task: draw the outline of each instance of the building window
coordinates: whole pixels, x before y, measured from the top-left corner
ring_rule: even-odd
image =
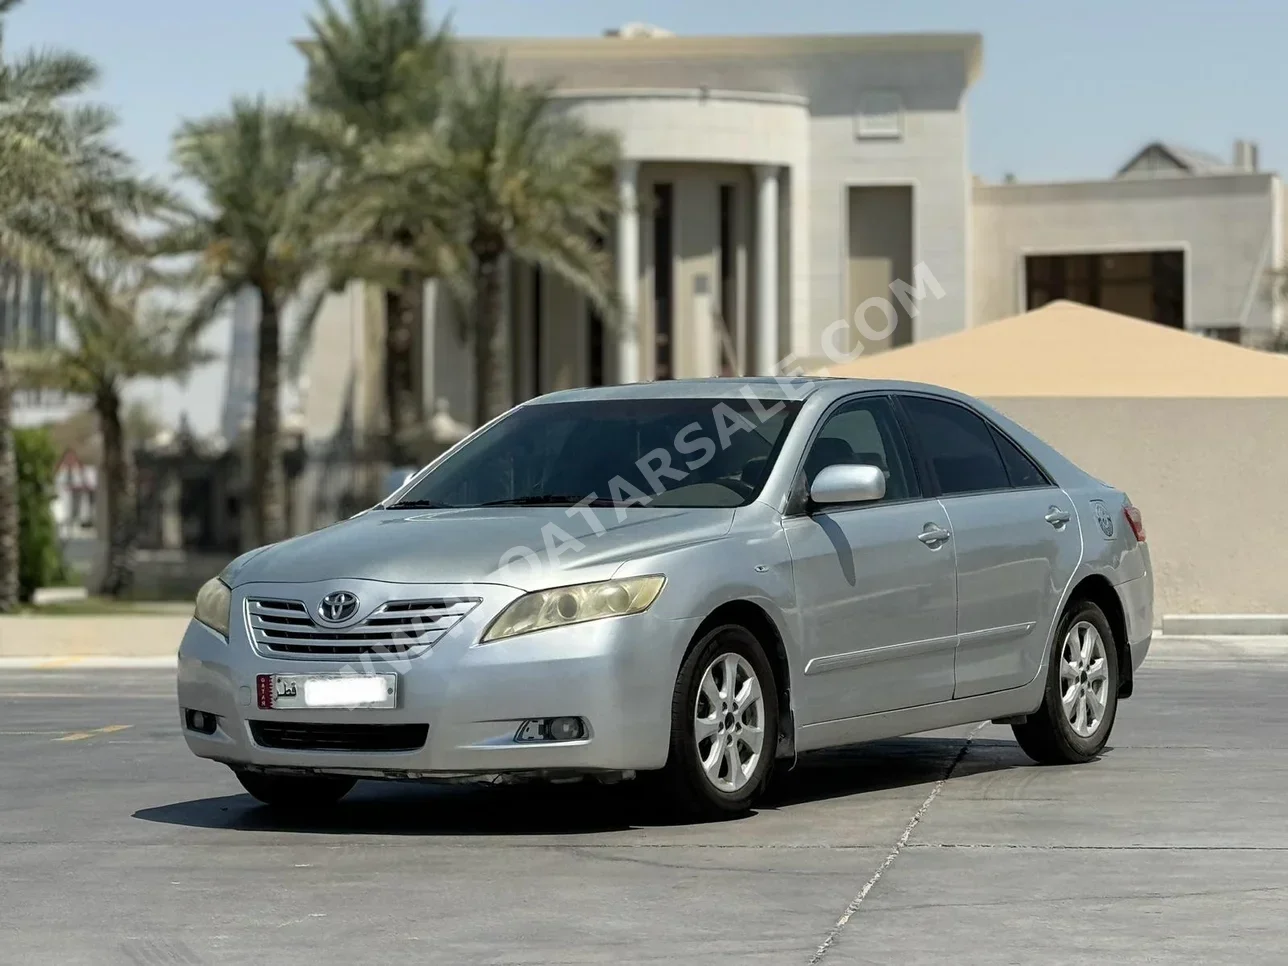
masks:
[[[13,263],[0,263],[0,345],[13,349],[39,349],[52,347],[57,341],[57,308],[54,287],[42,274],[24,271]]]
[[[720,376],[731,376],[740,374],[737,346],[737,304],[738,290],[735,221],[736,187],[728,184],[719,187],[719,262],[720,283],[718,333],[720,338]]]
[[[653,243],[655,366],[654,378],[660,380],[672,378],[673,286],[673,186],[669,184],[657,184],[654,189]]]
[[[1058,299],[1065,299],[1176,328],[1185,327],[1185,252],[1177,250],[1027,256],[1025,264],[1026,308],[1032,310]]]
[[[855,117],[855,136],[859,139],[900,139],[903,134],[903,110],[901,97],[898,93],[882,91],[865,93],[860,99],[858,110]]]
[[[605,385],[604,361],[605,345],[605,325],[603,313],[594,303],[588,301],[588,321],[587,343],[588,365],[588,385],[594,387]],[[606,243],[603,235],[595,234],[592,239],[595,252],[603,252]]]

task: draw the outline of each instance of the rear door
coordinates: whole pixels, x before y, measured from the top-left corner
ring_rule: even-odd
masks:
[[[888,396],[866,395],[841,402],[825,416],[804,460],[799,498],[784,518],[802,621],[806,662],[797,697],[802,725],[951,700],[953,692],[956,610],[955,591],[956,575],[947,517],[937,499],[923,495],[892,402]],[[818,471],[837,462],[879,465],[887,475],[887,491],[882,501],[812,508],[803,496]]]
[[[1082,555],[1082,540],[1072,501],[1019,446],[973,409],[945,398],[908,394],[899,398],[921,466],[949,517],[956,553],[958,608],[954,698],[961,698],[1019,687],[1031,681],[1038,672],[1056,611]]]

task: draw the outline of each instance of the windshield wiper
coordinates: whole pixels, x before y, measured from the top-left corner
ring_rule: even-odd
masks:
[[[444,504],[434,501],[424,500],[408,500],[386,506],[384,509],[389,510],[432,509],[443,509],[452,508]]]
[[[593,507],[614,507],[618,505],[615,501],[605,498],[598,498],[587,501],[582,497],[554,494],[519,497],[482,503],[482,507],[564,505],[571,506],[582,504]]]

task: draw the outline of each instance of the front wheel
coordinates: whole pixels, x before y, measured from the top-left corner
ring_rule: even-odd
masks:
[[[262,803],[278,809],[301,812],[335,804],[354,787],[356,779],[333,776],[303,776],[268,774],[243,770],[235,770],[236,777],[247,792]]]
[[[1022,749],[1034,760],[1046,764],[1070,764],[1087,762],[1097,756],[1106,744],[1115,719],[1119,684],[1118,653],[1109,624],[1099,607],[1087,600],[1072,604],[1058,627],[1042,706],[1022,723],[1013,725],[1013,732]]]
[[[749,630],[737,625],[725,625],[709,631],[687,657],[678,674],[672,702],[671,746],[666,767],[660,776],[670,801],[681,813],[702,818],[728,817],[747,811],[763,790],[771,772],[778,741],[778,712],[776,682],[763,646]]]

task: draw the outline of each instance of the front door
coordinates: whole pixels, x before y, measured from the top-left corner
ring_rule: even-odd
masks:
[[[1038,674],[1059,604],[1081,557],[1081,536],[1071,501],[1018,446],[975,412],[954,403],[923,397],[904,397],[901,402],[921,451],[937,484],[949,519],[956,551],[958,599],[958,639],[954,697],[961,698],[1024,686]]]
[[[798,692],[799,723],[806,725],[948,700],[953,693],[956,605],[955,566],[948,517],[937,500],[923,498],[890,400],[883,396],[864,396],[842,403],[824,422],[805,459],[805,493],[820,469],[838,463],[875,464],[887,473],[887,490],[884,500],[848,506],[811,507],[805,502],[784,520],[804,632],[805,666]]]

